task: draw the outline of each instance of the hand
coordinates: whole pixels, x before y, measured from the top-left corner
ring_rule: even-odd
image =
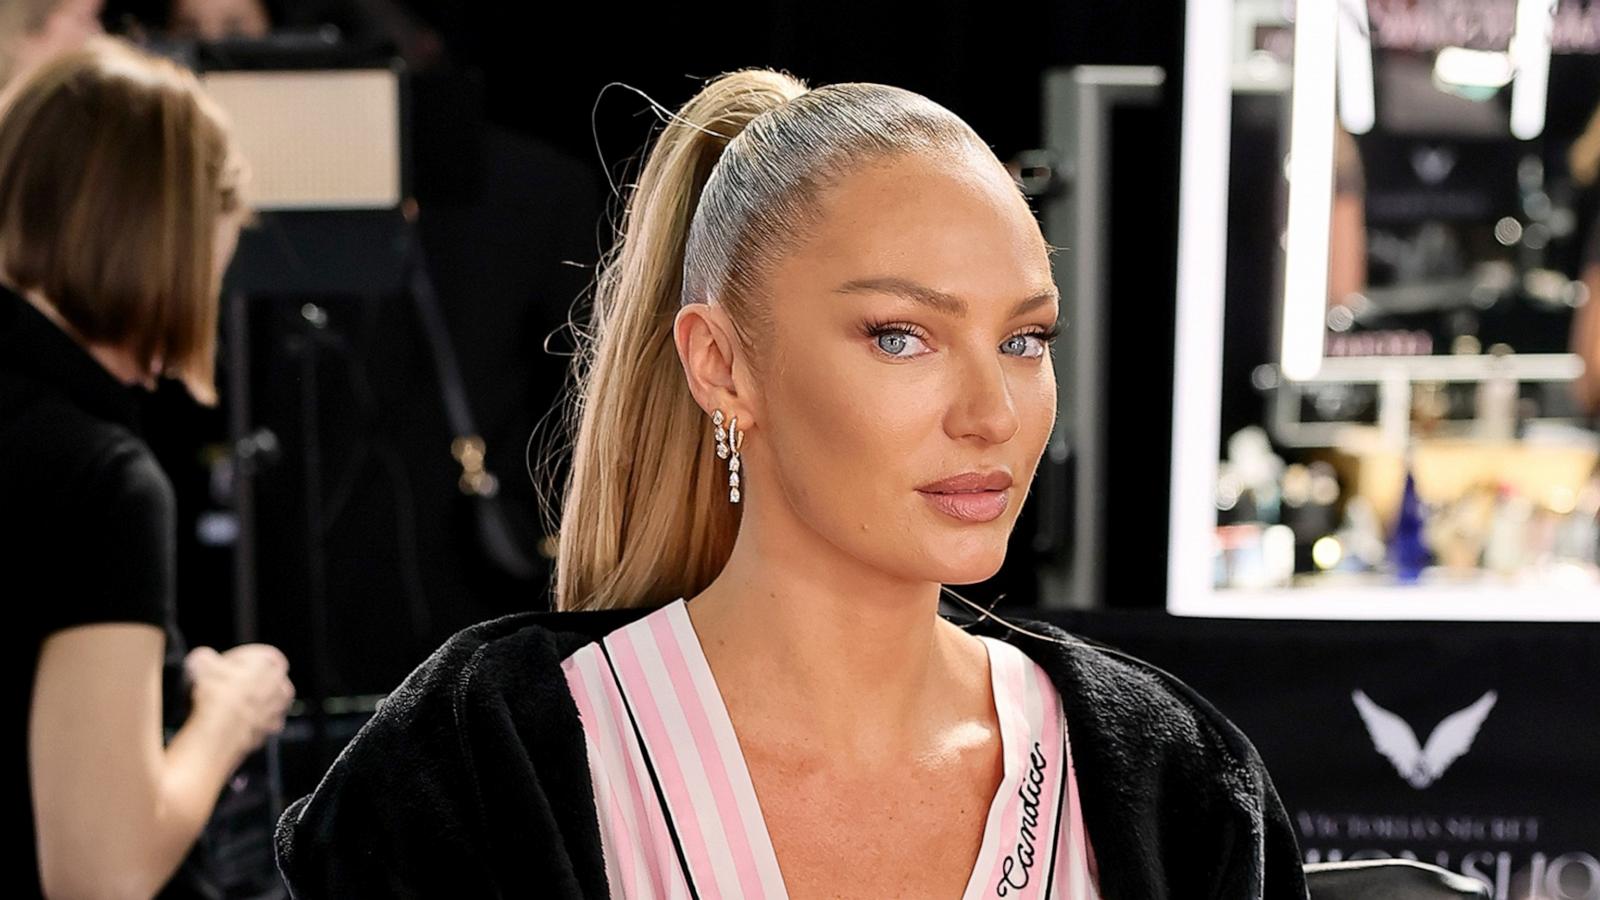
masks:
[[[283,729],[288,708],[295,695],[294,686],[287,676],[288,662],[277,648],[263,644],[246,644],[221,653],[209,647],[197,647],[187,655],[184,666],[186,676],[191,685],[192,717],[209,722],[228,738],[234,740],[242,757],[260,747],[267,737]]]

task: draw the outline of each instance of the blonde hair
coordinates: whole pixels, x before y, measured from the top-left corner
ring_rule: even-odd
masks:
[[[574,401],[568,413],[577,425],[558,532],[555,607],[566,610],[647,606],[698,593],[720,572],[733,548],[740,508],[728,503],[725,465],[712,451],[707,420],[688,389],[671,333],[679,306],[716,299],[726,307],[742,347],[763,323],[761,282],[769,267],[816,223],[822,191],[853,171],[900,154],[975,150],[1001,164],[967,124],[946,108],[910,91],[878,84],[845,83],[811,89],[787,73],[751,68],[716,77],[666,121],[625,204],[618,241],[603,261],[596,285],[591,326],[579,347]]]
[[[242,210],[242,163],[232,147],[224,117],[187,69],[111,38],[98,38],[42,67],[17,86],[0,115],[0,258],[6,278],[21,291],[39,291],[82,341],[124,345],[147,370],[158,357],[165,371],[180,378],[200,402],[215,403],[214,370],[218,297],[215,237],[219,217]]]
[[[1596,106],[1584,130],[1568,148],[1568,167],[1573,180],[1581,187],[1591,187],[1600,177],[1600,106]]]

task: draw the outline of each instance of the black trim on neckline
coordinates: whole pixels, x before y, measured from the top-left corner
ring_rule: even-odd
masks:
[[[628,717],[654,789],[689,891],[692,898],[699,900],[693,874],[688,865],[684,849],[647,746],[632,709],[626,692],[604,639],[597,642],[614,681]]]
[[[1061,732],[1061,771],[1059,777],[1058,800],[1055,812],[1055,823],[1052,829],[1052,845],[1046,885],[1041,900],[1049,900],[1053,887],[1054,875],[1059,865],[1057,856],[1060,846],[1060,834],[1064,817],[1068,780],[1071,774],[1071,768],[1068,764],[1068,755],[1069,751],[1065,724]]]

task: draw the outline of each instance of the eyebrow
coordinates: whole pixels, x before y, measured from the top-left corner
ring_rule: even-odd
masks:
[[[878,293],[897,295],[948,314],[958,316],[966,316],[969,307],[966,301],[956,296],[903,278],[888,276],[881,276],[850,280],[835,289],[835,293],[851,294]],[[1022,300],[1011,310],[1011,317],[1016,317],[1058,300],[1058,292],[1053,287]]]

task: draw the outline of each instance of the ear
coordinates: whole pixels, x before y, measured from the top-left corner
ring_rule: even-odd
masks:
[[[739,416],[741,431],[748,431],[757,418],[754,385],[726,308],[720,304],[703,302],[685,305],[677,311],[673,328],[674,341],[687,378],[689,388],[697,403],[709,414],[720,408],[727,417]]]

